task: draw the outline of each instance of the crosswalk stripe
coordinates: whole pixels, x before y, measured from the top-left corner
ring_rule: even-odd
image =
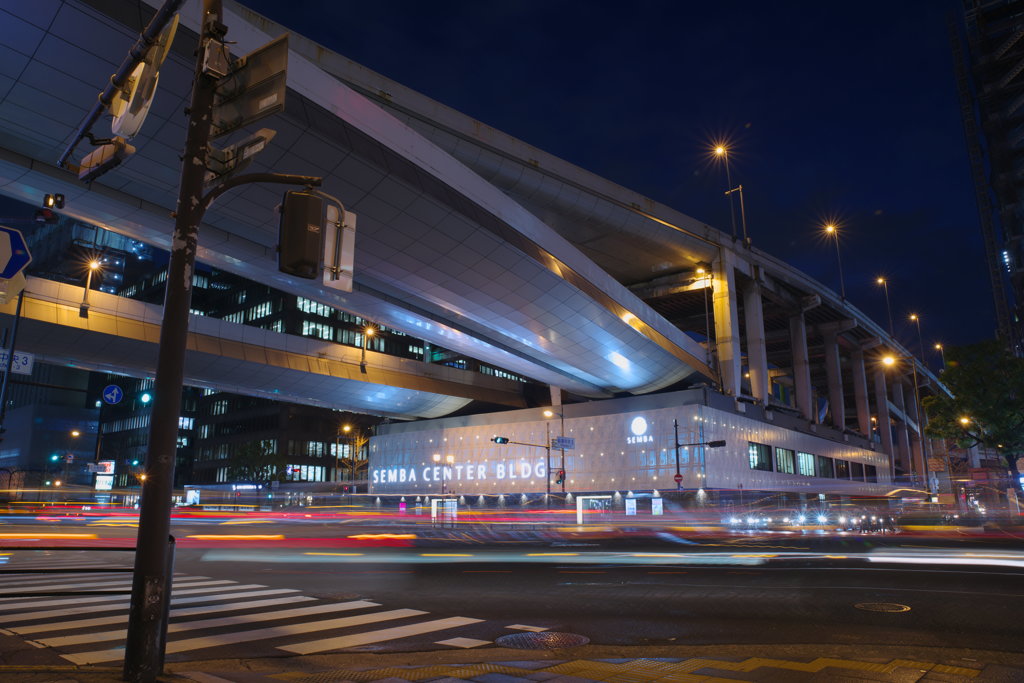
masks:
[[[52,581],[28,586],[20,586],[12,588],[3,587],[4,594],[12,594],[33,592],[43,588],[55,588],[55,590],[67,590],[89,588],[106,589],[129,588],[133,585],[131,580],[123,580],[73,584],[56,584]],[[211,580],[207,581],[175,581],[173,586],[192,587],[203,585],[219,585],[236,583],[230,580]],[[0,598],[0,602],[11,601],[24,598],[15,594],[13,597]]]
[[[15,603],[0,603],[0,611],[26,608],[56,606],[68,604],[103,602],[114,600],[123,601],[123,596],[115,595],[93,597],[81,596],[69,598],[41,601],[35,601]],[[239,584],[237,585],[228,585],[200,588],[187,588],[182,590],[172,591],[172,605],[174,602],[174,595],[211,593],[221,591],[235,591],[267,587],[260,584]]]
[[[7,624],[25,621],[54,618],[60,618],[77,614],[115,611],[128,609],[130,604],[127,597],[116,601],[98,605],[94,605],[39,612],[22,612],[4,615],[0,615],[0,623]],[[269,589],[258,591],[251,591],[230,594],[230,599],[275,595],[300,592],[296,589]],[[172,594],[171,605],[191,604],[201,602],[209,602],[221,599],[221,596],[204,596],[185,598],[179,598]],[[45,606],[38,603],[31,603],[37,606]],[[244,603],[228,603],[232,604],[246,604]]]
[[[421,615],[424,611],[409,609],[398,609],[388,611],[315,622],[307,622],[182,640],[167,642],[166,653],[170,654],[230,644],[312,632],[333,628],[341,628],[382,621]],[[79,665],[83,665],[114,661],[124,657],[124,647],[113,649],[60,655],[65,659]]]
[[[353,647],[437,631],[482,622],[478,619],[461,617],[452,617],[437,620],[368,632],[299,643],[283,646],[278,646],[279,649],[299,654],[308,654]]]
[[[71,621],[50,622],[19,627],[4,626],[10,631],[19,635],[29,635],[42,632],[71,630],[122,623],[126,623],[129,603],[123,605],[124,614]],[[282,598],[260,600],[175,610],[170,611],[170,618],[220,612],[235,611],[312,601],[317,598],[304,596],[290,596]],[[47,617],[63,617],[69,613],[63,610],[54,611],[35,613],[24,613],[23,620],[37,620],[41,614]]]
[[[45,581],[53,581],[58,575],[52,573],[46,576],[40,575],[27,575],[23,574],[13,575],[9,577],[0,577],[0,591],[6,587]],[[106,579],[122,578],[126,576],[126,572],[105,572],[101,573],[89,573],[88,578],[97,580]],[[61,573],[59,577],[64,578],[72,575]],[[75,580],[86,578],[85,576],[75,576]]]
[[[330,612],[336,612],[379,607],[378,603],[363,601],[351,601],[353,602],[316,605],[286,610],[264,612],[239,616],[171,623],[168,627],[168,634],[204,628],[215,628],[225,626],[235,626],[264,621],[270,621]],[[126,638],[127,629],[109,631],[51,638],[38,639],[37,642],[50,647],[63,647],[88,643],[95,643]]]

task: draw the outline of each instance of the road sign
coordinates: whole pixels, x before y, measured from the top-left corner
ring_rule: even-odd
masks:
[[[15,229],[0,225],[0,279],[10,279],[22,271],[32,260],[27,244],[21,232]]]
[[[231,67],[231,71],[219,81],[212,117],[214,125],[210,137],[214,139],[282,110],[285,102],[288,49],[288,36],[285,34],[238,60]]]
[[[15,351],[11,368],[12,374],[31,375],[34,363],[34,354]],[[8,350],[0,350],[0,370],[6,369],[8,360]]]
[[[683,475],[682,475],[678,473],[674,476],[674,480],[677,485],[682,483],[683,479]]]
[[[558,449],[571,450],[575,449],[575,438],[560,436],[552,438],[552,448]]]
[[[122,389],[117,385],[107,385],[102,392],[102,400],[109,405],[114,405],[120,402],[123,398],[124,394]]]

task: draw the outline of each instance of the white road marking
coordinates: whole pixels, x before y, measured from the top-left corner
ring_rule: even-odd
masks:
[[[309,622],[188,639],[167,643],[166,653],[170,654],[230,644],[312,632],[335,628],[343,628],[362,624],[421,615],[426,612],[409,609],[398,609],[389,611],[315,622]],[[65,659],[79,665],[114,661],[122,658],[124,654],[124,646],[113,649],[60,655]]]
[[[380,606],[379,604],[365,601],[354,601],[345,603],[325,604],[278,611],[263,612],[247,615],[172,623],[168,627],[168,634],[204,628],[214,628],[226,626],[235,626],[264,621],[271,621],[321,613],[346,611]],[[51,647],[61,647],[123,639],[127,634],[127,629],[60,637],[40,639],[37,641]]]
[[[519,624],[513,624],[505,627],[505,628],[512,629],[535,632],[540,632],[547,631],[549,627],[542,627]]]
[[[0,611],[25,608],[54,606],[85,603],[92,603],[110,601],[118,601],[123,602],[126,598],[120,595],[109,595],[96,597],[80,596],[61,599],[15,603],[0,603]],[[220,591],[229,591],[260,588],[266,588],[266,586],[258,584],[244,584],[199,588],[189,588],[182,590],[172,591],[172,605],[175,601],[174,595],[210,593]],[[296,589],[289,592],[298,592]]]
[[[31,586],[21,586],[13,588],[3,587],[4,594],[10,594],[34,592],[44,588],[53,588],[54,592],[74,589],[91,588],[104,589],[131,588],[132,584],[130,580],[124,581],[70,584],[55,584],[52,579],[48,582]],[[211,580],[209,581],[175,582],[173,586],[179,586],[183,588],[202,586],[231,584],[236,582],[229,580]],[[15,595],[9,598],[0,598],[0,601],[10,601],[22,599],[22,596]]]
[[[483,640],[461,637],[457,637],[441,641],[436,641],[435,644],[462,648],[466,649],[491,644],[492,641]]]
[[[277,647],[279,649],[300,654],[307,654],[354,647],[362,645],[390,640],[477,623],[483,621],[478,619],[459,617],[453,617],[426,622],[351,635],[318,640]]]
[[[50,622],[21,627],[14,627],[10,629],[13,633],[25,635],[50,631],[70,630],[123,623],[127,623],[129,603],[122,605],[126,613],[113,616],[71,621]],[[218,612],[234,611],[316,600],[315,598],[303,596],[290,596],[281,598],[234,603],[220,604],[195,608],[190,608],[170,611],[170,618]],[[34,614],[50,617],[61,617],[69,614],[64,609]],[[38,616],[24,616],[24,620],[37,620]],[[82,610],[93,611],[90,607]],[[25,615],[33,615],[33,613],[25,613]]]

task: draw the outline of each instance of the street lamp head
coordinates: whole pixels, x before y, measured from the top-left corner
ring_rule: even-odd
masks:
[[[447,454],[449,455],[446,455],[445,460],[448,464],[453,464],[455,461],[455,456],[451,454]]]
[[[830,223],[824,226],[824,230],[827,234],[832,235],[836,234],[837,229],[835,225]]]
[[[76,437],[80,436],[80,431],[76,429],[70,432],[70,434],[72,437]]]
[[[94,259],[95,260],[91,260],[88,264],[89,269],[93,271],[98,270],[101,266],[101,265],[99,261]]]
[[[877,277],[876,280],[876,284],[881,285],[885,285],[886,283],[886,278],[882,277]]]
[[[916,322],[919,318],[917,314],[916,313],[912,313],[909,315],[909,319]]]
[[[716,156],[724,156],[727,152],[727,148],[722,145],[715,145],[714,152]]]
[[[943,345],[940,343],[936,343],[934,347],[937,350],[943,350]]]
[[[882,358],[882,363],[887,366],[892,366],[896,363],[896,358],[890,355]]]
[[[350,424],[344,424],[342,428],[343,432],[346,433],[346,434],[350,432],[352,428]]]
[[[961,425],[966,426],[970,424],[970,418],[966,416],[959,417],[959,421]]]
[[[364,332],[366,336],[370,337],[374,336],[376,331],[375,328],[371,326],[367,326],[364,330]]]
[[[547,409],[543,411],[543,416],[547,418],[550,418],[554,416],[554,412],[549,409]]]
[[[441,456],[439,453],[435,453],[432,457],[434,462],[440,462],[441,460]]]

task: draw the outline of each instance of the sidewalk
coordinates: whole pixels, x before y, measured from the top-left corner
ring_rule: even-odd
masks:
[[[169,662],[160,680],[170,683],[314,683],[427,681],[497,683],[548,681],[555,683],[585,683],[589,681],[613,681],[621,683],[751,681],[778,683],[887,681],[896,683],[970,681],[1005,683],[1024,681],[1024,654],[937,648],[877,646],[871,648],[830,645],[735,645],[727,646],[681,646],[629,647],[585,646],[553,651],[494,648],[469,652],[448,650],[419,653],[372,654],[364,653],[257,659]],[[0,680],[21,683],[113,683],[121,680],[119,667],[82,667],[40,664],[0,665]]]

